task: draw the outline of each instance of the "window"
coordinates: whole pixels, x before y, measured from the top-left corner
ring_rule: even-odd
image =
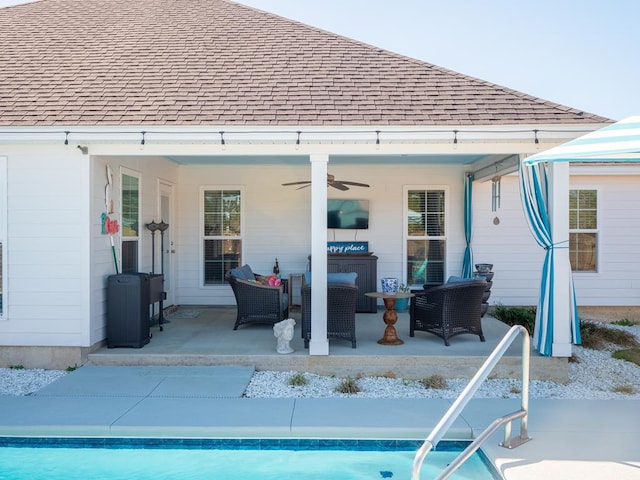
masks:
[[[596,272],[597,260],[598,235],[597,212],[597,190],[570,190],[569,197],[569,250],[571,266],[573,271],[590,272]]]
[[[203,239],[203,279],[204,285],[221,285],[225,283],[224,276],[227,271],[241,265],[242,238],[241,233],[241,191],[237,189],[221,190],[205,189],[202,197],[203,205],[203,227],[202,231]]]
[[[406,238],[406,261],[407,281],[408,285],[438,285],[444,283],[444,275],[446,243],[445,230],[445,190],[436,189],[432,190],[407,190],[406,223],[407,227]]]
[[[122,273],[138,272],[138,267],[140,232],[140,180],[139,175],[131,172],[121,174],[121,183],[122,187],[121,196],[121,227],[122,231],[121,236],[121,269]]]

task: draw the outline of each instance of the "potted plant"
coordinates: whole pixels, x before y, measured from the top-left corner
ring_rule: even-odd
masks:
[[[398,312],[406,312],[408,309],[408,303],[410,299],[408,298],[396,298],[395,310]],[[410,291],[410,287],[404,284],[400,284],[398,288],[398,293],[407,293]]]

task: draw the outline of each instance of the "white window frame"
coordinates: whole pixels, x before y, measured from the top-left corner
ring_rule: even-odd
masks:
[[[595,255],[596,254],[595,270],[577,270],[571,269],[573,274],[582,275],[594,275],[599,273],[600,269],[599,265],[600,263],[601,237],[600,232],[601,218],[601,193],[599,188],[591,186],[580,185],[582,186],[569,186],[569,192],[574,191],[595,191],[597,200],[596,209],[596,219],[597,229],[573,229],[569,227],[569,236],[573,233],[594,233],[596,237]]]
[[[120,167],[120,228],[120,270],[122,273],[122,267],[124,263],[122,255],[123,251],[122,247],[124,242],[137,241],[137,260],[136,271],[140,271],[141,253],[142,244],[141,231],[143,227],[142,222],[142,180],[141,173],[124,167]],[[136,178],[138,181],[138,236],[125,236],[124,233],[123,210],[123,194],[124,190],[123,185],[123,176],[125,175]]]
[[[204,230],[204,195],[205,191],[227,191],[236,190],[240,192],[241,203],[240,208],[240,236],[226,237],[223,239],[236,240],[241,240],[241,259],[245,258],[245,240],[244,236],[245,230],[245,204],[246,198],[243,186],[231,185],[209,185],[200,187],[199,198],[199,216],[198,227],[199,249],[198,259],[200,275],[200,288],[207,289],[218,289],[222,287],[229,287],[224,282],[218,285],[205,284],[204,247],[205,240],[214,240],[223,238],[216,236],[206,236]]]
[[[408,277],[407,264],[408,258],[408,253],[407,244],[409,240],[428,240],[443,240],[445,244],[445,250],[443,270],[443,280],[446,281],[447,275],[449,250],[448,233],[450,230],[449,223],[450,211],[449,200],[450,196],[449,187],[445,185],[405,185],[403,189],[403,264],[402,268],[403,272],[403,279],[401,283],[407,281]],[[444,203],[444,212],[445,216],[444,229],[445,235],[432,237],[426,236],[408,236],[408,192],[412,190],[420,190],[425,192],[432,191],[444,191],[445,196]],[[422,289],[423,285],[412,284],[408,286],[417,289]]]

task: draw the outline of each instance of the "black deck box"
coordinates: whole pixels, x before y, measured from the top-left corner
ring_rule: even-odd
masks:
[[[150,275],[145,273],[124,273],[109,276],[108,281],[107,306],[107,348],[124,347],[141,348],[150,341]]]

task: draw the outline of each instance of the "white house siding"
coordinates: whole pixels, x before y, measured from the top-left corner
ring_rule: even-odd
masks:
[[[603,174],[593,176],[581,174],[581,166],[571,166],[570,189],[598,189],[599,250],[599,264],[597,273],[577,272],[573,274],[578,306],[635,306],[640,304],[640,281],[637,276],[640,269],[640,174],[615,174],[615,167],[598,167]],[[535,243],[524,218],[520,201],[517,173],[502,178],[502,196],[500,208],[495,212],[491,212],[491,182],[474,183],[474,226],[473,247],[475,263],[493,263],[495,273],[490,303],[506,305],[537,305],[544,250]],[[495,217],[500,219],[499,225],[492,224]]]
[[[250,264],[255,272],[270,273],[277,256],[282,275],[306,271],[311,242],[310,233],[310,189],[298,190],[294,187],[282,187],[281,183],[310,179],[310,165],[305,163],[298,166],[261,165],[257,166],[190,166],[180,167],[177,207],[180,223],[177,242],[177,265],[178,303],[188,305],[233,305],[235,301],[228,285],[202,287],[201,273],[200,192],[203,187],[240,187],[244,192],[243,216],[243,262]],[[378,278],[389,276],[403,278],[403,211],[405,186],[445,187],[448,197],[447,238],[447,258],[449,274],[460,274],[464,244],[462,213],[463,167],[399,165],[337,165],[330,161],[328,169],[338,179],[351,180],[369,184],[370,188],[354,187],[345,192],[330,188],[328,194],[330,198],[368,199],[370,203],[370,224],[368,230],[329,230],[327,240],[346,241],[353,240],[369,242],[369,248],[378,258]]]
[[[0,345],[15,346],[79,346],[89,344],[87,316],[90,308],[90,299],[86,288],[89,256],[87,219],[89,210],[89,166],[86,158],[77,150],[66,147],[17,147],[6,147],[8,184],[7,247],[5,253],[8,274],[5,280],[5,305],[8,315],[0,324]]]
[[[599,257],[597,273],[574,273],[576,288],[577,302],[579,306],[640,306],[640,279],[638,273],[640,269],[640,174],[635,174],[601,175],[597,176],[587,175],[572,175],[570,187],[574,189],[594,189],[598,190]]]
[[[101,234],[101,216],[105,209],[106,165],[110,165],[114,178],[112,197],[115,214],[111,216],[120,223],[121,203],[121,192],[120,175],[122,167],[140,174],[141,213],[140,248],[140,272],[150,272],[152,264],[151,235],[144,225],[153,221],[159,221],[158,188],[159,180],[175,183],[177,179],[178,166],[164,158],[152,157],[110,157],[100,156],[91,158],[92,197],[91,202],[91,291],[92,305],[90,325],[90,339],[88,347],[106,338],[106,289],[109,275],[116,274],[109,236]],[[116,247],[119,271],[121,268],[120,235],[113,237]],[[156,237],[156,247],[159,248],[159,239]],[[156,263],[156,271],[159,271]]]
[[[501,196],[500,207],[493,213],[492,208],[492,188],[491,181],[481,182],[474,182],[473,201],[473,232],[472,242],[474,263],[492,263],[495,273],[489,303],[508,305],[533,305],[537,303],[544,252],[536,243],[526,222],[521,204],[517,174],[511,174],[501,178]],[[494,224],[495,218],[499,219],[499,224]]]

